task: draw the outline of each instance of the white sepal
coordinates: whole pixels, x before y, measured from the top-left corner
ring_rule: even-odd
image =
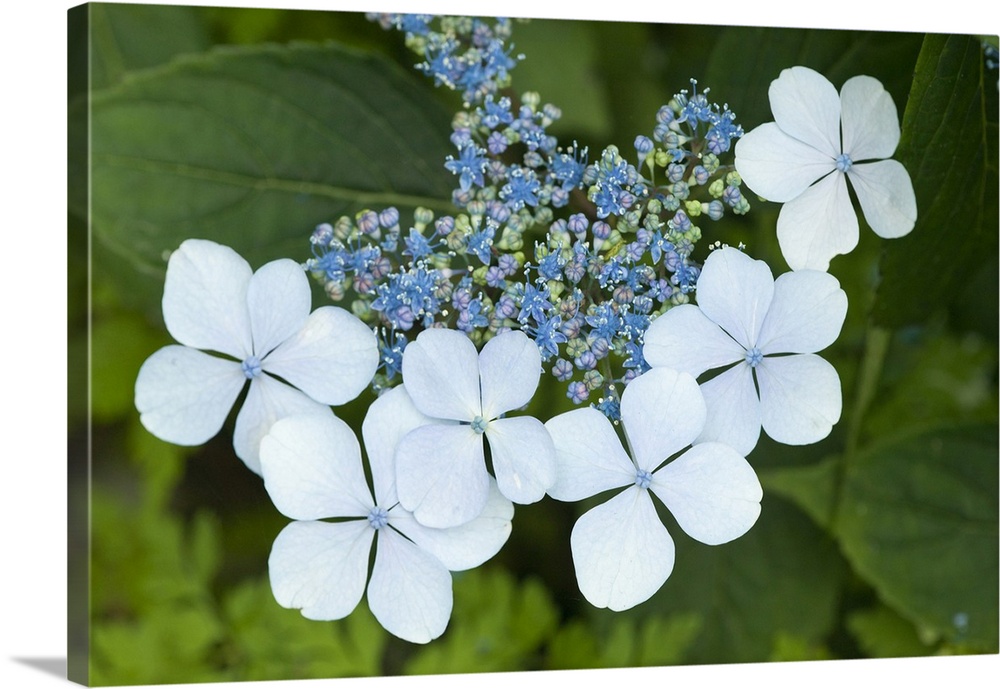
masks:
[[[673,569],[675,552],[673,541],[657,515],[648,491],[635,487],[631,487],[580,516],[571,533],[571,549],[579,587],[586,599],[596,607],[620,611],[633,607],[647,600],[663,585]]]
[[[366,520],[335,523],[308,521],[291,522],[280,532],[273,545],[268,563],[271,588],[277,602],[285,608],[299,609],[305,618],[317,620],[332,620],[344,618],[354,610],[364,594],[368,573],[368,563],[374,532]]]
[[[726,444],[706,442],[694,446],[653,475],[650,488],[663,502],[685,532],[700,542],[712,545],[726,543],[743,535],[755,524],[761,510],[762,489],[754,471],[744,457]]]

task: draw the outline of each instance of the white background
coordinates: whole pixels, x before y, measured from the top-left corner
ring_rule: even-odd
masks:
[[[3,432],[2,555],[0,559],[2,646],[0,650],[0,686],[22,689],[65,686],[66,630],[66,324],[65,265],[86,257],[66,255],[66,69],[66,12],[74,3],[51,0],[20,0],[5,7],[2,34],[2,173],[5,222],[0,227],[0,295],[4,327],[0,330]],[[206,4],[316,9],[399,11],[675,22],[998,34],[998,10],[991,0],[951,0],[918,10],[915,2],[900,3],[906,14],[872,8],[882,4],[872,0],[791,3],[721,0],[626,3],[563,2],[514,0],[486,5],[480,1],[388,0],[382,4],[277,0],[167,1],[159,4]],[[558,673],[574,683],[627,682],[709,687],[740,684],[774,687],[824,687],[897,685],[913,687],[984,686],[984,678],[1000,676],[1000,655],[961,658],[793,663]],[[465,687],[470,678],[454,677],[210,684],[204,687],[303,689],[307,687]],[[513,681],[531,687],[550,685],[556,677],[553,673],[476,676],[476,686],[501,687]]]

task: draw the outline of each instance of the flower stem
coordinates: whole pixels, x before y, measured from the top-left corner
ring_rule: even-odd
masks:
[[[829,524],[836,528],[840,498],[849,465],[856,457],[862,434],[863,423],[876,392],[891,339],[892,331],[869,323],[866,333],[865,346],[856,381],[854,398],[848,422],[847,435],[844,451],[836,466]]]
[[[850,416],[845,454],[848,458],[852,458],[856,453],[862,430],[863,421],[876,392],[882,369],[891,338],[891,330],[869,324],[866,332],[865,347],[860,367]]]

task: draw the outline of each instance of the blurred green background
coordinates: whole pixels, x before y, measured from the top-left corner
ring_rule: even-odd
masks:
[[[90,4],[70,15],[70,256],[92,256],[68,265],[70,323],[71,673],[105,685],[987,653],[998,652],[998,444],[997,73],[983,62],[983,37],[538,20],[515,24],[512,44],[527,57],[512,73],[515,92],[535,90],[564,113],[551,132],[598,152],[610,143],[627,152],[637,134],[651,134],[656,110],[693,78],[733,109],[746,130],[771,119],[766,88],[784,67],[802,64],[818,70],[838,86],[857,73],[880,78],[899,107],[904,136],[896,155],[913,177],[920,217],[908,238],[883,243],[863,223],[860,247],[830,264],[851,300],[840,339],[823,354],[840,372],[845,401],[843,419],[824,442],[798,449],[763,440],[749,457],[765,488],[761,519],[745,537],[718,548],[693,542],[663,513],[678,550],[674,574],[650,601],[622,614],[594,609],[578,593],[569,548],[571,524],[590,504],[541,503],[517,508],[511,539],[498,556],[479,569],[454,575],[455,607],[447,632],[426,647],[409,644],[386,634],[362,605],[345,621],[313,622],[275,604],[267,581],[267,557],[274,538],[287,522],[231,449],[231,423],[204,447],[181,448],[158,441],[142,428],[132,402],[135,376],[146,356],[171,341],[159,313],[166,253],[190,236],[230,244],[256,267],[278,257],[309,258],[309,234],[317,224],[369,207],[399,206],[404,224],[416,204],[447,214],[454,179],[443,167],[452,115],[461,99],[417,74],[402,38],[352,13],[140,5]],[[721,221],[706,237],[746,245],[778,273],[786,269],[773,237],[778,205],[754,201],[750,216]],[[570,407],[561,388],[549,384],[533,400],[531,411],[544,420]],[[356,430],[372,395],[337,410]]]

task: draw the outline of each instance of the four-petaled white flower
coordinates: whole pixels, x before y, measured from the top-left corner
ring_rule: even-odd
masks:
[[[424,331],[404,349],[402,367],[403,383],[418,410],[430,417],[454,423],[418,427],[401,440],[396,453],[398,491],[401,504],[425,525],[439,528],[456,526],[477,517],[486,503],[491,480],[485,462],[483,435],[488,440],[494,473],[500,492],[515,503],[526,504],[540,500],[554,479],[554,447],[541,421],[529,416],[501,417],[505,412],[525,406],[534,394],[540,378],[541,360],[537,345],[521,331],[506,331],[487,341],[480,354],[464,332],[437,328]]]
[[[477,518],[461,527],[441,530],[423,527],[397,501],[393,461],[395,444],[406,432],[431,421],[415,410],[403,387],[389,390],[372,403],[362,425],[374,492],[366,482],[358,440],[347,425],[331,413],[286,417],[274,424],[262,441],[260,451],[265,486],[279,512],[294,520],[276,537],[269,559],[269,574],[273,593],[280,606],[299,609],[308,619],[329,620],[345,618],[355,609],[367,589],[368,606],[379,623],[392,634],[415,643],[426,643],[440,636],[446,627],[453,607],[451,572],[475,567],[495,555],[510,536],[513,505],[490,483],[486,505]],[[369,559],[376,540],[374,563],[369,581]]]
[[[135,404],[144,426],[155,436],[178,445],[199,445],[216,435],[249,379],[249,392],[235,422],[234,451],[253,471],[260,473],[258,450],[260,440],[274,421],[288,414],[320,411],[352,400],[370,383],[379,361],[375,334],[357,318],[339,307],[325,306],[310,314],[311,294],[306,275],[300,265],[288,258],[270,262],[254,273],[248,263],[232,249],[207,240],[190,239],[169,256],[162,305],[166,328],[181,345],[169,345],[152,354],[140,368],[135,385]],[[217,357],[200,350],[214,351],[232,358]]]
[[[846,81],[839,94],[827,79],[811,69],[799,66],[787,69],[770,85],[769,98],[775,121],[763,124],[740,138],[735,147],[735,166],[743,180],[755,194],[782,204],[777,223],[777,234],[782,253],[791,268],[826,270],[835,255],[848,253],[858,244],[858,222],[845,181],[849,178],[868,224],[882,238],[897,238],[911,232],[917,216],[916,201],[910,177],[901,163],[890,159],[901,137],[895,103],[876,78],[860,75]]]
[[[572,556],[580,590],[591,604],[620,611],[644,602],[662,586],[673,569],[675,554],[674,543],[656,512],[650,491],[661,500],[687,535],[709,545],[723,544],[745,534],[759,517],[762,489],[754,472],[743,456],[722,442],[698,443],[664,465],[696,439],[707,416],[699,386],[690,374],[657,367],[632,380],[624,390],[620,405],[622,425],[630,448],[630,458],[608,418],[594,408],[577,409],[551,418],[546,424],[555,444],[557,457],[557,480],[548,493],[557,500],[578,501],[618,487],[626,489],[579,517],[571,533]]]
[[[745,456],[756,446],[761,428],[774,440],[792,445],[809,444],[825,438],[841,415],[842,400],[839,377],[833,366],[814,353],[834,343],[846,318],[847,298],[837,279],[825,272],[806,270],[785,273],[774,280],[766,262],[755,260],[736,249],[727,247],[710,253],[696,284],[697,306],[687,304],[673,307],[655,320],[644,335],[643,356],[652,367],[663,366],[687,372],[696,377],[711,369],[731,367],[701,385],[709,415],[698,441],[715,440],[729,444]]]

